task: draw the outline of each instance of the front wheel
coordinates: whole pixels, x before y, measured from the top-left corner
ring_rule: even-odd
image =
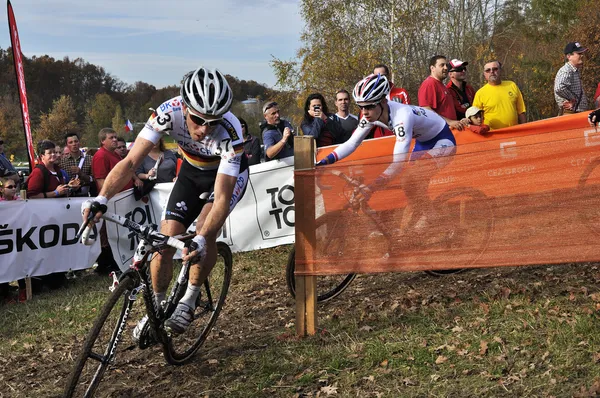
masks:
[[[356,274],[339,275],[335,275],[317,276],[317,302],[326,302],[336,297],[344,291],[356,277]],[[288,288],[291,295],[295,298],[296,297],[295,274],[295,247],[293,247],[289,255],[286,270],[286,279]]]
[[[446,269],[425,271],[430,275],[437,276],[442,276],[463,271],[462,266],[469,266],[477,262],[487,248],[493,234],[494,220],[493,202],[481,191],[470,188],[457,188],[444,193],[435,199],[434,205],[441,213],[440,223],[447,226],[452,225],[452,234],[441,242],[443,249],[447,255],[448,263],[453,267]]]
[[[164,351],[167,362],[174,365],[180,365],[186,362],[191,358],[207,339],[209,333],[216,322],[220,312],[225,302],[231,280],[233,263],[231,250],[225,243],[217,242],[217,261],[211,272],[202,287],[198,300],[194,316],[194,320],[186,331],[180,335],[170,337],[164,345]]]
[[[131,333],[127,333],[127,323],[135,298],[131,297],[131,291],[135,286],[135,281],[131,275],[124,275],[104,306],[100,314],[96,319],[84,343],[83,348],[76,361],[75,366],[68,380],[64,397],[89,397],[93,396],[109,366],[114,366],[114,362],[117,352],[117,346],[130,348],[135,345],[131,338]]]

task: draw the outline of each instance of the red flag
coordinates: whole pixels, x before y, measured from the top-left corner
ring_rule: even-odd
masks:
[[[25,136],[27,145],[30,168],[30,172],[33,168],[35,159],[34,149],[31,132],[31,129],[26,92],[25,81],[25,77],[23,67],[23,61],[20,43],[15,18],[10,0],[7,0],[8,17],[9,29],[16,75],[20,96],[21,107]]]

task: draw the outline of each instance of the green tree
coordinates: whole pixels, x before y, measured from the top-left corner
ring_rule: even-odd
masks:
[[[112,127],[120,137],[121,136],[125,133],[125,127],[124,129],[125,122],[122,111],[121,106],[117,104],[115,108],[114,117],[113,115],[112,122]]]
[[[9,95],[3,95],[0,99],[0,138],[5,139],[4,151],[9,158],[12,154],[19,160],[25,161],[28,158],[20,105],[17,99]]]
[[[87,118],[86,123],[85,138],[84,142],[89,146],[99,145],[97,135],[100,130],[105,127],[111,127],[113,124],[113,118],[118,105],[117,101],[112,98],[107,94],[97,94],[94,99],[90,104],[87,111]]]
[[[79,126],[76,120],[76,113],[72,99],[68,96],[63,95],[53,102],[52,109],[47,113],[42,114],[40,118],[40,125],[34,130],[33,134],[34,142],[38,142],[45,139],[49,139],[59,145],[64,145],[64,135],[69,132],[79,132]]]

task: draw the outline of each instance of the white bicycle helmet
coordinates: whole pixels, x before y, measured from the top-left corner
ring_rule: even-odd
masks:
[[[356,103],[376,103],[387,96],[390,89],[389,83],[386,77],[379,74],[371,74],[357,83],[353,91],[353,96]]]
[[[206,115],[211,115],[219,117],[228,112],[231,107],[233,96],[232,91],[223,74],[216,69],[201,68],[189,73],[185,77],[181,89],[181,94],[184,104],[194,112],[200,113]]]

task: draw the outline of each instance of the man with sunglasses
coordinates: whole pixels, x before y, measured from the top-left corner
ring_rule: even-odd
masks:
[[[448,64],[450,68],[448,75],[450,77],[450,81],[446,85],[454,101],[454,106],[456,111],[457,119],[461,120],[465,119],[466,110],[470,107],[473,102],[475,94],[474,88],[466,82],[466,78],[467,72],[466,67],[468,63],[457,59],[453,59]]]
[[[184,77],[180,95],[165,102],[155,110],[138,136],[127,157],[112,170],[94,203],[87,203],[81,208],[85,217],[91,207],[98,217],[106,210],[106,202],[127,182],[158,141],[165,135],[170,135],[178,144],[184,160],[163,214],[161,232],[170,236],[182,234],[197,218],[195,248],[189,252],[185,248],[183,259],[192,263],[187,290],[177,306],[171,318],[165,321],[165,328],[176,335],[185,332],[193,320],[200,288],[214,266],[217,256],[216,240],[220,230],[230,212],[243,196],[248,179],[248,165],[243,146],[244,142],[239,120],[230,112],[233,96],[231,89],[222,73],[218,70],[201,67]],[[173,273],[172,260],[175,250],[165,249],[153,259],[151,265],[152,280],[156,303],[160,305],[166,298],[166,292]],[[138,338],[148,324],[145,316],[134,329],[134,338]]]
[[[526,123],[526,109],[521,91],[515,83],[501,78],[502,70],[502,66],[499,61],[495,60],[485,64],[484,69],[484,77],[488,83],[476,92],[472,105],[484,111],[486,124],[489,124],[491,130],[507,127],[519,124]]]

